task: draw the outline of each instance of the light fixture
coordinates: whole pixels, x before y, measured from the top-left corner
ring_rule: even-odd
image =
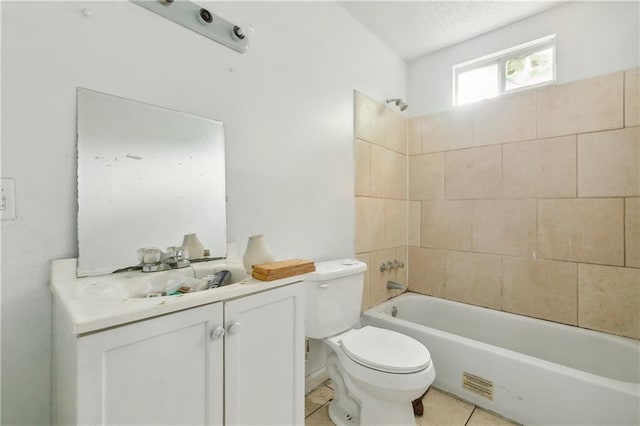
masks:
[[[209,10],[187,0],[159,0],[155,1],[143,0],[131,0],[132,2],[191,30],[241,53],[245,53],[248,49],[251,36],[253,32],[253,28],[249,24],[236,25],[213,13]]]
[[[395,104],[400,110],[401,111],[405,111],[408,107],[408,106],[402,99],[398,98],[393,98],[395,99],[387,99],[386,102],[387,104],[391,103],[395,103]]]

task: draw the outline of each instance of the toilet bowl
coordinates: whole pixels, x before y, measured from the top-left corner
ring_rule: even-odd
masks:
[[[411,401],[422,396],[435,378],[435,372],[428,350],[419,342],[409,337],[393,331],[368,326],[358,330],[353,329],[334,337],[322,339],[332,350],[327,363],[328,372],[335,385],[335,397],[330,404],[329,413],[331,420],[337,425],[415,425],[415,421]],[[353,408],[355,400],[357,408]]]
[[[359,329],[353,328],[358,322],[360,311],[363,275],[367,265],[351,259],[316,263],[316,272],[306,275],[306,328],[308,337],[321,339],[330,349],[326,364],[327,371],[335,386],[335,396],[329,407],[329,418],[337,425],[391,425],[395,426],[416,425],[411,401],[423,395],[435,378],[435,370],[426,347],[411,337],[389,330],[369,326]]]

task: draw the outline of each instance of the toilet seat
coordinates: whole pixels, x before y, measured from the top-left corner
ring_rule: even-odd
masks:
[[[408,336],[390,330],[369,326],[356,330],[352,330],[341,337],[341,345],[345,354],[355,362],[366,367],[383,372],[404,374],[413,373],[423,370],[431,364],[430,355],[426,347],[416,340]]]

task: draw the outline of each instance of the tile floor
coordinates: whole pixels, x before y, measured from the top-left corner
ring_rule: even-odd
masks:
[[[416,426],[512,426],[517,424],[473,405],[436,389],[431,388],[423,398],[424,415],[416,418]],[[328,415],[328,405],[333,396],[332,384],[328,382],[308,394],[305,399],[305,426],[333,426]]]

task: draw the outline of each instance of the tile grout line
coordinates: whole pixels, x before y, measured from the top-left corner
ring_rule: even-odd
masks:
[[[626,237],[626,218],[627,202],[627,198],[623,196],[622,201],[622,238],[623,260],[623,267],[625,267],[627,263]]]
[[[473,415],[474,412],[476,411],[477,407],[478,406],[474,405],[473,409],[469,415],[469,416],[466,420],[464,426],[467,426],[470,420]]]
[[[580,327],[580,290],[579,292],[580,284],[580,264],[576,262],[576,327]]]
[[[505,305],[505,283],[504,274],[505,276],[504,267],[504,253],[501,253],[500,257],[501,267],[501,283],[500,306],[500,311],[504,311]],[[504,153],[504,144],[500,144],[501,170],[501,177],[500,181],[501,185],[501,189],[500,193],[501,197],[500,200],[502,204],[502,208],[504,209]],[[472,221],[472,231],[473,229],[473,219]]]
[[[579,176],[579,172],[578,168],[579,166],[578,157],[579,153],[578,149],[579,143],[579,135],[575,133],[575,167],[576,165],[575,174],[575,199],[579,198],[579,181],[578,183]]]
[[[626,71],[622,71],[622,124],[623,122],[622,128],[626,128],[627,127],[626,118]]]
[[[539,247],[539,199],[535,198],[535,236],[533,259],[535,262],[537,259]]]
[[[367,149],[368,147],[369,173],[369,181],[368,190],[369,196],[372,196],[372,183],[371,185],[372,179],[372,148],[371,143],[368,143]]]
[[[329,404],[333,399],[333,397],[331,397],[324,403],[320,405],[310,413],[309,414],[305,416],[305,420],[314,414],[325,406]],[[334,391],[325,381],[325,384],[320,385],[316,390],[321,389],[319,388],[325,387],[329,389],[333,392]],[[311,393],[315,392],[315,390],[306,395],[305,397],[305,401]]]

